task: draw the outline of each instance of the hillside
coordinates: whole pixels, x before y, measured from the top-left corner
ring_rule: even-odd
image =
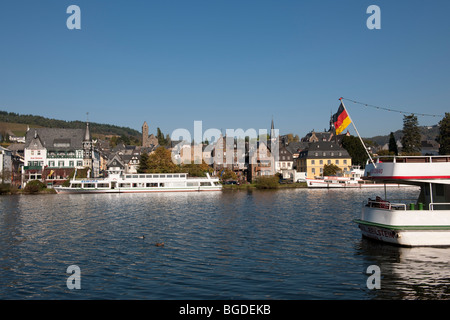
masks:
[[[436,139],[439,134],[439,128],[438,124],[433,126],[419,126],[420,132],[422,137],[422,141],[427,140],[436,140]],[[381,146],[384,145],[389,142],[389,133],[388,135],[371,137],[372,138],[364,138],[364,140],[370,140]],[[394,136],[396,140],[400,140],[403,135],[403,133],[401,129],[394,132]]]
[[[33,115],[22,115],[12,112],[0,111],[0,128],[6,131],[10,131],[19,136],[25,134],[27,125],[31,127],[63,128],[82,129],[86,128],[86,122],[80,121],[69,121],[46,118],[41,116]],[[141,137],[141,133],[138,131],[130,128],[107,124],[101,124],[93,122],[90,122],[90,129],[92,134],[126,136],[130,136],[138,138]]]

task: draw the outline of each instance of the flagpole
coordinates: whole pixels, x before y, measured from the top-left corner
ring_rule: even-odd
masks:
[[[353,121],[350,116],[350,115],[345,106],[342,100],[343,99],[342,97],[338,99],[340,100],[343,107],[346,112],[348,117],[354,128],[365,150],[370,160],[376,169],[376,165],[372,158],[363,141]]]

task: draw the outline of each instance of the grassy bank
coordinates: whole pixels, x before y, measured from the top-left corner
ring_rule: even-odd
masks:
[[[0,184],[0,195],[5,195],[26,194],[56,194],[56,191],[52,188],[47,188],[43,183],[39,182],[30,181],[24,189],[20,189],[19,190],[17,186],[12,186],[9,184]]]

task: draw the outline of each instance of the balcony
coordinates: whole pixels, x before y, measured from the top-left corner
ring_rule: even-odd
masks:
[[[42,166],[24,166],[24,168],[23,166],[24,170],[42,170]]]

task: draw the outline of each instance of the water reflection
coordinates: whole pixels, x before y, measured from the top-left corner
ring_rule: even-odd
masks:
[[[362,201],[372,195],[374,191],[360,190],[294,190],[164,194],[46,195],[1,197],[0,206],[0,299],[33,299],[302,299],[403,299],[450,298],[445,267],[448,258],[446,249],[404,249],[363,241],[358,228],[352,221],[360,212]],[[67,265],[79,265],[82,272],[82,291],[70,291],[65,287]],[[382,290],[367,290],[365,269],[372,264],[380,265],[382,272]],[[155,247],[155,242],[165,242],[165,247]],[[402,191],[399,197],[415,195]]]
[[[381,272],[381,289],[369,292],[371,297],[377,299],[450,299],[450,275],[448,269],[448,261],[450,261],[450,248],[427,247],[407,248],[394,246],[381,243],[366,239],[362,239],[359,253],[367,262],[367,266],[372,264],[380,266]]]

